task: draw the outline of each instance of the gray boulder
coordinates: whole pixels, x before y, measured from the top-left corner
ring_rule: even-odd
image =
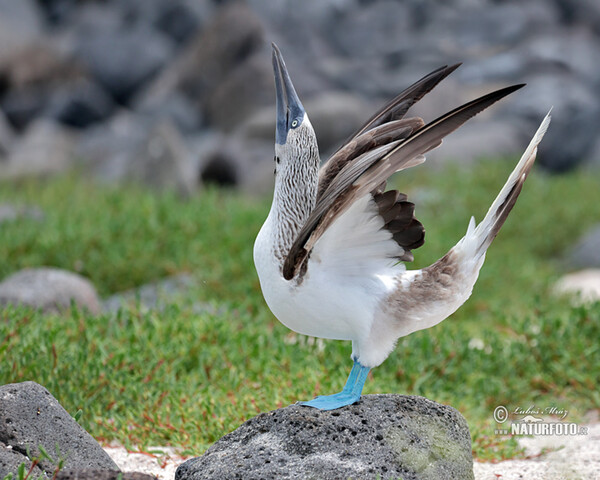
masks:
[[[78,274],[54,268],[38,268],[26,269],[9,276],[0,283],[0,305],[25,305],[41,309],[45,312],[53,312],[69,308],[72,302],[96,314],[101,310],[98,296],[94,287],[90,281]]]
[[[167,94],[157,97],[151,94],[151,90],[140,95],[135,101],[133,107],[134,111],[144,116],[159,120],[167,120],[171,122],[184,134],[194,134],[199,131],[202,127],[204,119],[201,111],[195,107],[185,95],[178,90],[174,90]]]
[[[2,110],[0,110],[0,161],[2,161],[2,158],[7,155],[15,139],[15,135],[4,114]]]
[[[154,125],[151,119],[123,110],[112,117],[109,121],[87,128],[79,137],[76,144],[75,151],[82,164],[82,169],[92,176],[108,181],[118,181],[126,177],[131,158],[141,147],[147,139]]]
[[[464,166],[474,164],[476,160],[487,159],[496,159],[502,157],[517,155],[526,147],[528,139],[524,138],[518,124],[505,119],[497,119],[487,120],[476,119],[466,128],[457,130],[443,140],[442,146],[426,154],[428,165],[443,166],[450,162]],[[530,129],[531,134],[536,129]]]
[[[105,90],[96,83],[86,78],[79,78],[66,82],[52,92],[49,96],[44,115],[57,120],[64,124],[77,128],[85,128],[92,124],[106,119],[112,114],[115,104]]]
[[[167,119],[156,124],[142,144],[133,153],[128,163],[126,178],[133,180],[157,189],[172,189],[183,195],[188,195],[194,192],[197,186],[197,176],[191,161],[191,155],[184,140],[172,122]]]
[[[241,123],[254,107],[272,102],[272,76],[268,52],[261,57],[250,58],[264,46],[262,22],[253,11],[242,2],[230,2],[223,6],[205,27],[185,46],[179,54],[144,91],[140,92],[133,104],[139,105],[164,105],[169,97],[180,96],[186,100],[199,117],[209,124],[214,124],[228,131]]]
[[[193,480],[222,478],[247,480],[265,478],[292,479],[321,479],[372,478],[413,480],[420,479],[473,479],[470,433],[466,421],[455,409],[415,396],[387,395],[367,395],[358,404],[332,411],[321,411],[297,405],[258,415],[218,441],[201,457],[190,459],[178,468],[174,480]]]
[[[260,107],[271,104],[273,96],[274,86],[272,67],[269,60],[269,56],[261,52],[252,56],[231,71],[212,91],[206,102],[206,113],[208,122],[213,126],[225,132],[231,132]]]
[[[0,441],[0,478],[4,478],[9,474],[15,474],[18,470],[20,465],[24,463],[26,471],[30,471],[32,462],[26,455],[15,450],[11,447]],[[44,472],[37,465],[32,471],[31,478],[36,478],[42,476]]]
[[[44,176],[64,172],[73,164],[74,141],[71,133],[58,123],[48,119],[39,119],[30,125],[24,134],[15,143],[6,162],[0,165],[0,178],[22,178],[30,176]]]
[[[575,245],[571,247],[565,263],[566,263],[569,269],[594,268],[600,268],[600,225],[597,225],[585,234]]]
[[[50,39],[40,39],[37,43],[33,43],[14,50],[0,62],[0,75],[5,83],[2,94],[0,104],[8,120],[17,130],[22,131],[33,121],[44,113],[54,92],[73,87],[77,79],[85,78],[85,73],[79,65],[63,53],[58,45]]]
[[[41,221],[45,218],[44,212],[38,207],[5,203],[0,203],[0,224],[6,222],[24,218],[32,220]]]
[[[92,176],[109,181],[132,180],[156,189],[173,189],[184,195],[191,193],[197,188],[197,170],[188,145],[173,121],[168,116],[154,118],[126,111],[115,116],[107,123],[98,125],[85,131],[79,138],[75,149],[84,169]]]
[[[119,471],[118,467],[101,447],[71,416],[45,388],[33,381],[0,386],[0,442],[12,447],[12,451],[27,456],[27,449],[32,457],[40,456],[39,448],[41,444],[51,457],[55,457],[57,450],[64,459],[64,470],[81,470],[90,469]],[[42,459],[39,464],[40,468],[51,475],[57,466],[48,460]]]
[[[39,39],[42,34],[43,23],[39,9],[35,0],[0,0],[0,62],[1,64],[7,55],[12,55],[14,51],[30,45]]]
[[[103,301],[103,309],[105,312],[116,313],[120,309],[137,305],[141,310],[145,311],[153,309],[164,309],[166,305],[181,302],[186,294],[189,295],[194,289],[198,287],[198,282],[192,275],[186,274],[179,274],[167,278],[132,289],[112,295]],[[215,309],[209,305],[197,303],[194,310],[214,313]]]
[[[98,29],[94,31],[80,32],[75,53],[76,57],[86,66],[97,81],[119,102],[123,103],[127,102],[137,89],[152,78],[168,61],[172,56],[174,47],[170,39],[153,29],[141,25],[130,28],[114,28]]]
[[[200,161],[199,170],[200,179],[205,183],[213,183],[224,186],[236,186],[247,192],[258,192],[265,193],[272,191],[273,183],[274,153],[272,141],[266,141],[255,138],[250,138],[240,135],[234,135],[230,137],[218,134],[214,134],[203,139],[200,145],[196,145]]]

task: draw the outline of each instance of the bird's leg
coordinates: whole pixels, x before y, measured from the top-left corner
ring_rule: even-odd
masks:
[[[323,410],[332,410],[356,403],[360,398],[370,368],[363,366],[355,359],[354,364],[344,387],[341,392],[332,395],[324,396],[320,396],[312,400],[305,402],[299,402],[301,405],[308,406]]]
[[[353,366],[346,382],[341,392],[327,396],[330,397],[335,397],[333,396],[339,397],[350,394],[356,382],[360,369],[361,365],[354,356],[353,359]],[[327,397],[324,395],[318,396],[315,398]]]

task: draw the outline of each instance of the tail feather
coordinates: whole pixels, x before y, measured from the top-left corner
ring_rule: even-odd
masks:
[[[475,256],[479,257],[484,254],[496,236],[503,225],[516,202],[526,178],[532,167],[536,158],[537,148],[548,128],[551,118],[550,111],[544,119],[523,155],[495,200],[492,204],[482,222],[473,229],[474,223],[473,218],[467,232],[466,238],[475,240]]]

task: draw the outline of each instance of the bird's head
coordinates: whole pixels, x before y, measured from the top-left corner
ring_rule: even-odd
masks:
[[[276,96],[276,161],[285,159],[305,157],[307,152],[318,157],[318,152],[315,133],[302,104],[295,90],[278,46],[273,43],[273,65],[275,78]]]

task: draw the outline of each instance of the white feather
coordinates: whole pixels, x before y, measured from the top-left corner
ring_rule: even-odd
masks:
[[[396,258],[406,252],[393,240],[392,235],[388,230],[382,228],[384,224],[383,219],[379,216],[377,207],[371,195],[366,195],[358,200],[328,228],[316,244],[311,254],[308,267],[309,271],[317,266],[324,268],[342,277],[366,277],[388,273],[389,269],[397,263]],[[404,264],[399,264],[398,268],[404,269]]]

